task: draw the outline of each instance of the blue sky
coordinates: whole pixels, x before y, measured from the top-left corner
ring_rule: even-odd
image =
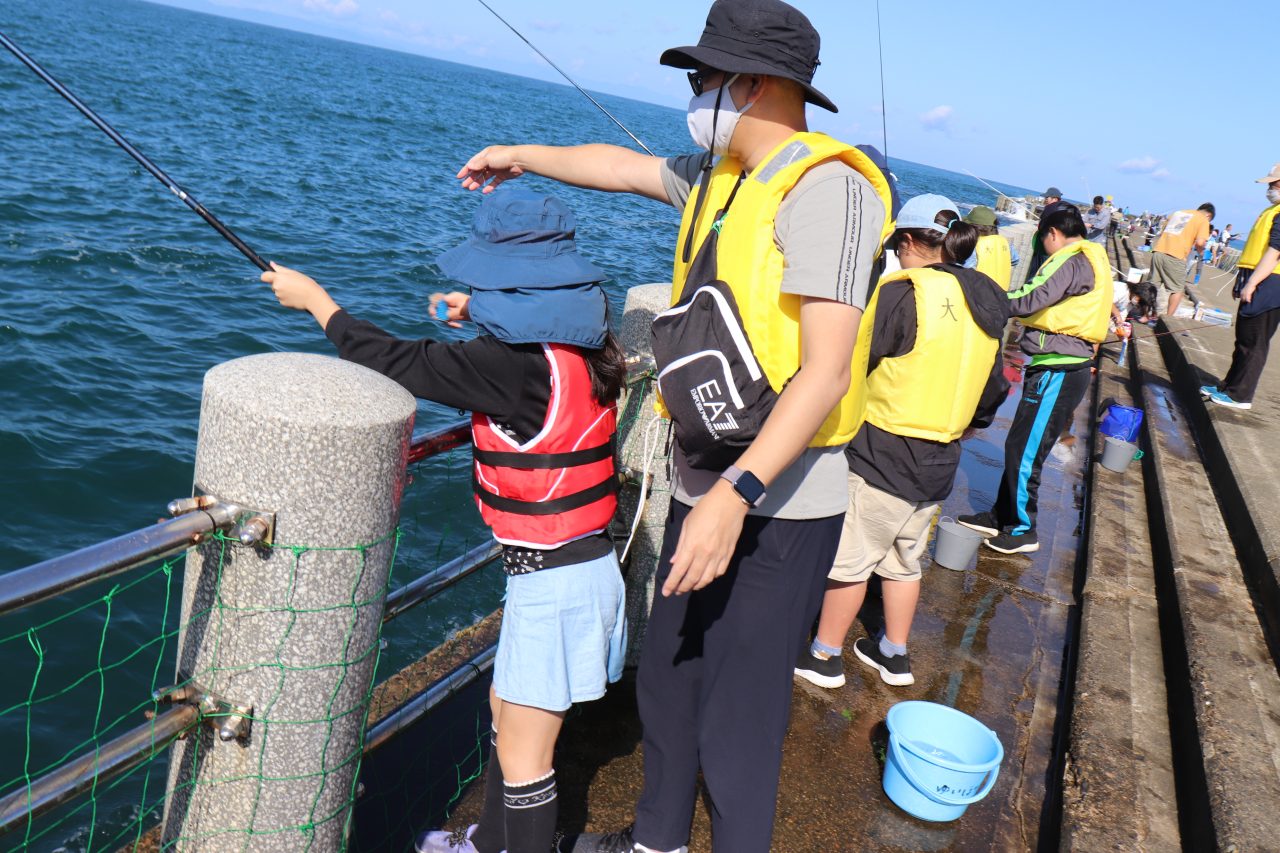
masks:
[[[1056,184],[1072,199],[1112,194],[1121,205],[1163,211],[1213,201],[1220,212],[1214,224],[1246,229],[1265,203],[1262,186],[1252,183],[1280,159],[1280,112],[1270,79],[1280,37],[1280,6],[1273,0],[1243,0],[1224,7],[1184,0],[1144,3],[910,2],[882,1],[889,151],[893,156],[1035,188]],[[489,0],[490,4],[586,88],[684,108],[690,94],[682,72],[658,66],[657,57],[665,47],[697,42],[707,7],[684,0],[627,3],[584,0]],[[561,78],[474,0],[173,0],[164,3],[556,81]],[[811,109],[811,126],[853,142],[881,142],[881,113],[874,2],[868,0],[799,0],[823,38],[822,65],[814,82],[842,108],[838,115]]]

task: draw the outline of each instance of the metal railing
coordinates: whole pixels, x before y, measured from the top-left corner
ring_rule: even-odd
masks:
[[[0,616],[45,601],[193,547],[215,531],[228,532],[247,546],[271,539],[273,520],[269,516],[204,496],[174,500],[167,506],[174,518],[0,576]],[[177,704],[98,748],[72,759],[23,788],[0,799],[0,837],[21,824],[63,804],[104,781],[120,775],[150,759],[201,721],[202,711],[198,704]],[[451,695],[477,680],[494,665],[495,647],[490,646],[413,697],[368,730],[364,750],[366,754],[380,747],[398,732],[418,721]],[[386,595],[383,620],[384,624],[428,601],[500,557],[502,547],[492,540],[473,548]],[[408,450],[407,465],[472,443],[470,421],[460,420],[441,428],[415,436]],[[628,385],[650,375],[650,366],[641,362],[629,364]],[[621,467],[621,477],[636,482],[641,474]]]
[[[29,818],[44,814],[94,787],[95,783],[118,776],[155,756],[158,752],[183,735],[199,720],[199,710],[193,705],[181,705],[158,714],[152,721],[133,729],[92,751],[69,761],[57,769],[34,781],[29,788],[20,789],[0,799],[0,836]]]
[[[227,530],[236,523],[240,514],[239,508],[223,504],[211,503],[187,514],[54,558],[0,576],[0,616],[5,614],[65,594],[94,582],[114,576],[148,562],[180,552],[199,542],[202,537],[217,530]]]
[[[45,601],[191,548],[213,532],[230,532],[247,545],[269,538],[271,526],[266,516],[204,497],[177,499],[168,506],[173,518],[76,551],[0,575],[0,616]],[[0,800],[0,836],[153,757],[200,722],[201,710],[197,704],[177,704],[116,738],[67,762]],[[501,547],[494,541],[475,547],[388,594],[383,619],[384,623],[431,599],[498,558]],[[470,683],[492,666],[492,646],[418,695],[371,729],[366,753],[385,742],[391,734],[423,716],[448,696]],[[414,437],[407,458],[411,464],[471,442],[470,422],[462,421]]]

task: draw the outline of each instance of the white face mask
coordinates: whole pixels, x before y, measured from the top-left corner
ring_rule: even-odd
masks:
[[[753,104],[749,103],[739,111],[734,103],[728,87],[741,75],[733,74],[718,88],[705,91],[690,100],[687,119],[690,134],[695,144],[717,156],[725,155],[739,119]],[[719,97],[719,110],[715,108]]]
[[[1274,204],[1280,204],[1280,188],[1269,188],[1266,193],[1267,200]]]

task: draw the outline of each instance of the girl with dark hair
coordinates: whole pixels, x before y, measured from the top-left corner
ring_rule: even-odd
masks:
[[[865,597],[867,582],[873,573],[881,576],[885,623],[880,639],[858,638],[853,653],[891,686],[914,683],[906,645],[919,595],[922,558],[933,516],[952,488],[961,453],[960,439],[990,423],[1007,390],[999,349],[1008,314],[1008,300],[1003,290],[985,274],[959,266],[970,256],[979,237],[974,227],[961,221],[953,203],[937,194],[911,199],[903,206],[887,245],[896,251],[903,270],[882,279],[863,317],[855,357],[866,357],[865,419],[848,447],[850,501],[835,562],[828,576],[817,636],[799,656],[794,673],[821,687],[838,687],[845,682],[841,650]]]
[[[573,214],[555,198],[511,188],[487,197],[477,210],[471,239],[436,259],[444,274],[472,287],[472,293],[432,294],[430,308],[452,327],[471,319],[482,334],[465,342],[399,339],[346,313],[309,276],[277,265],[263,275],[284,307],[310,311],[342,356],[389,376],[418,397],[473,412],[473,491],[482,517],[501,544],[507,586],[490,699],[494,727],[480,823],[464,830],[424,832],[415,843],[418,853],[544,853],[552,848],[558,808],[552,752],[569,705],[596,699],[621,675],[625,645],[624,587],[608,526],[615,514],[617,482],[613,449],[617,400],[625,378],[624,354],[608,327],[602,272],[575,251]]]

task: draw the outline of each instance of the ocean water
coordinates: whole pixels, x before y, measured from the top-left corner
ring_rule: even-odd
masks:
[[[128,0],[4,0],[0,28],[267,258],[308,271],[351,311],[403,336],[455,336],[427,319],[426,296],[449,285],[432,265],[433,256],[464,238],[478,196],[461,192],[452,176],[485,143],[527,141],[563,144],[627,140],[571,87]],[[250,264],[8,53],[0,54],[0,574],[146,525],[161,515],[167,500],[190,493],[202,376],[214,364],[269,351],[332,352],[309,316],[280,308]],[[103,721],[136,705],[155,682],[172,674],[172,657],[161,650],[78,684],[79,676],[125,657],[155,636],[164,616],[164,589],[151,584],[120,594],[109,614],[95,606],[41,631],[42,659],[22,634],[31,623],[69,611],[66,601],[0,620],[0,743],[0,786],[57,758],[84,741],[98,704]],[[559,194],[578,212],[580,245],[611,275],[610,296],[619,310],[628,286],[668,279],[676,212],[645,200],[579,191],[531,178],[522,180]],[[462,454],[419,466],[404,505],[406,540],[395,576],[401,582],[485,538],[470,503]],[[498,603],[502,577],[491,571],[390,627],[386,662],[389,667],[422,653]],[[653,149],[674,154],[692,150],[681,112],[601,94],[600,100]],[[994,193],[968,176],[894,159],[904,197],[939,191],[966,205],[993,202]],[[89,849],[107,828],[127,823],[136,794],[126,785],[104,795],[92,838],[81,816],[46,834],[37,848]],[[424,430],[455,420],[459,413],[423,402],[416,425]],[[104,594],[100,587],[68,599],[76,604]],[[41,699],[38,715],[24,712],[29,696]]]

